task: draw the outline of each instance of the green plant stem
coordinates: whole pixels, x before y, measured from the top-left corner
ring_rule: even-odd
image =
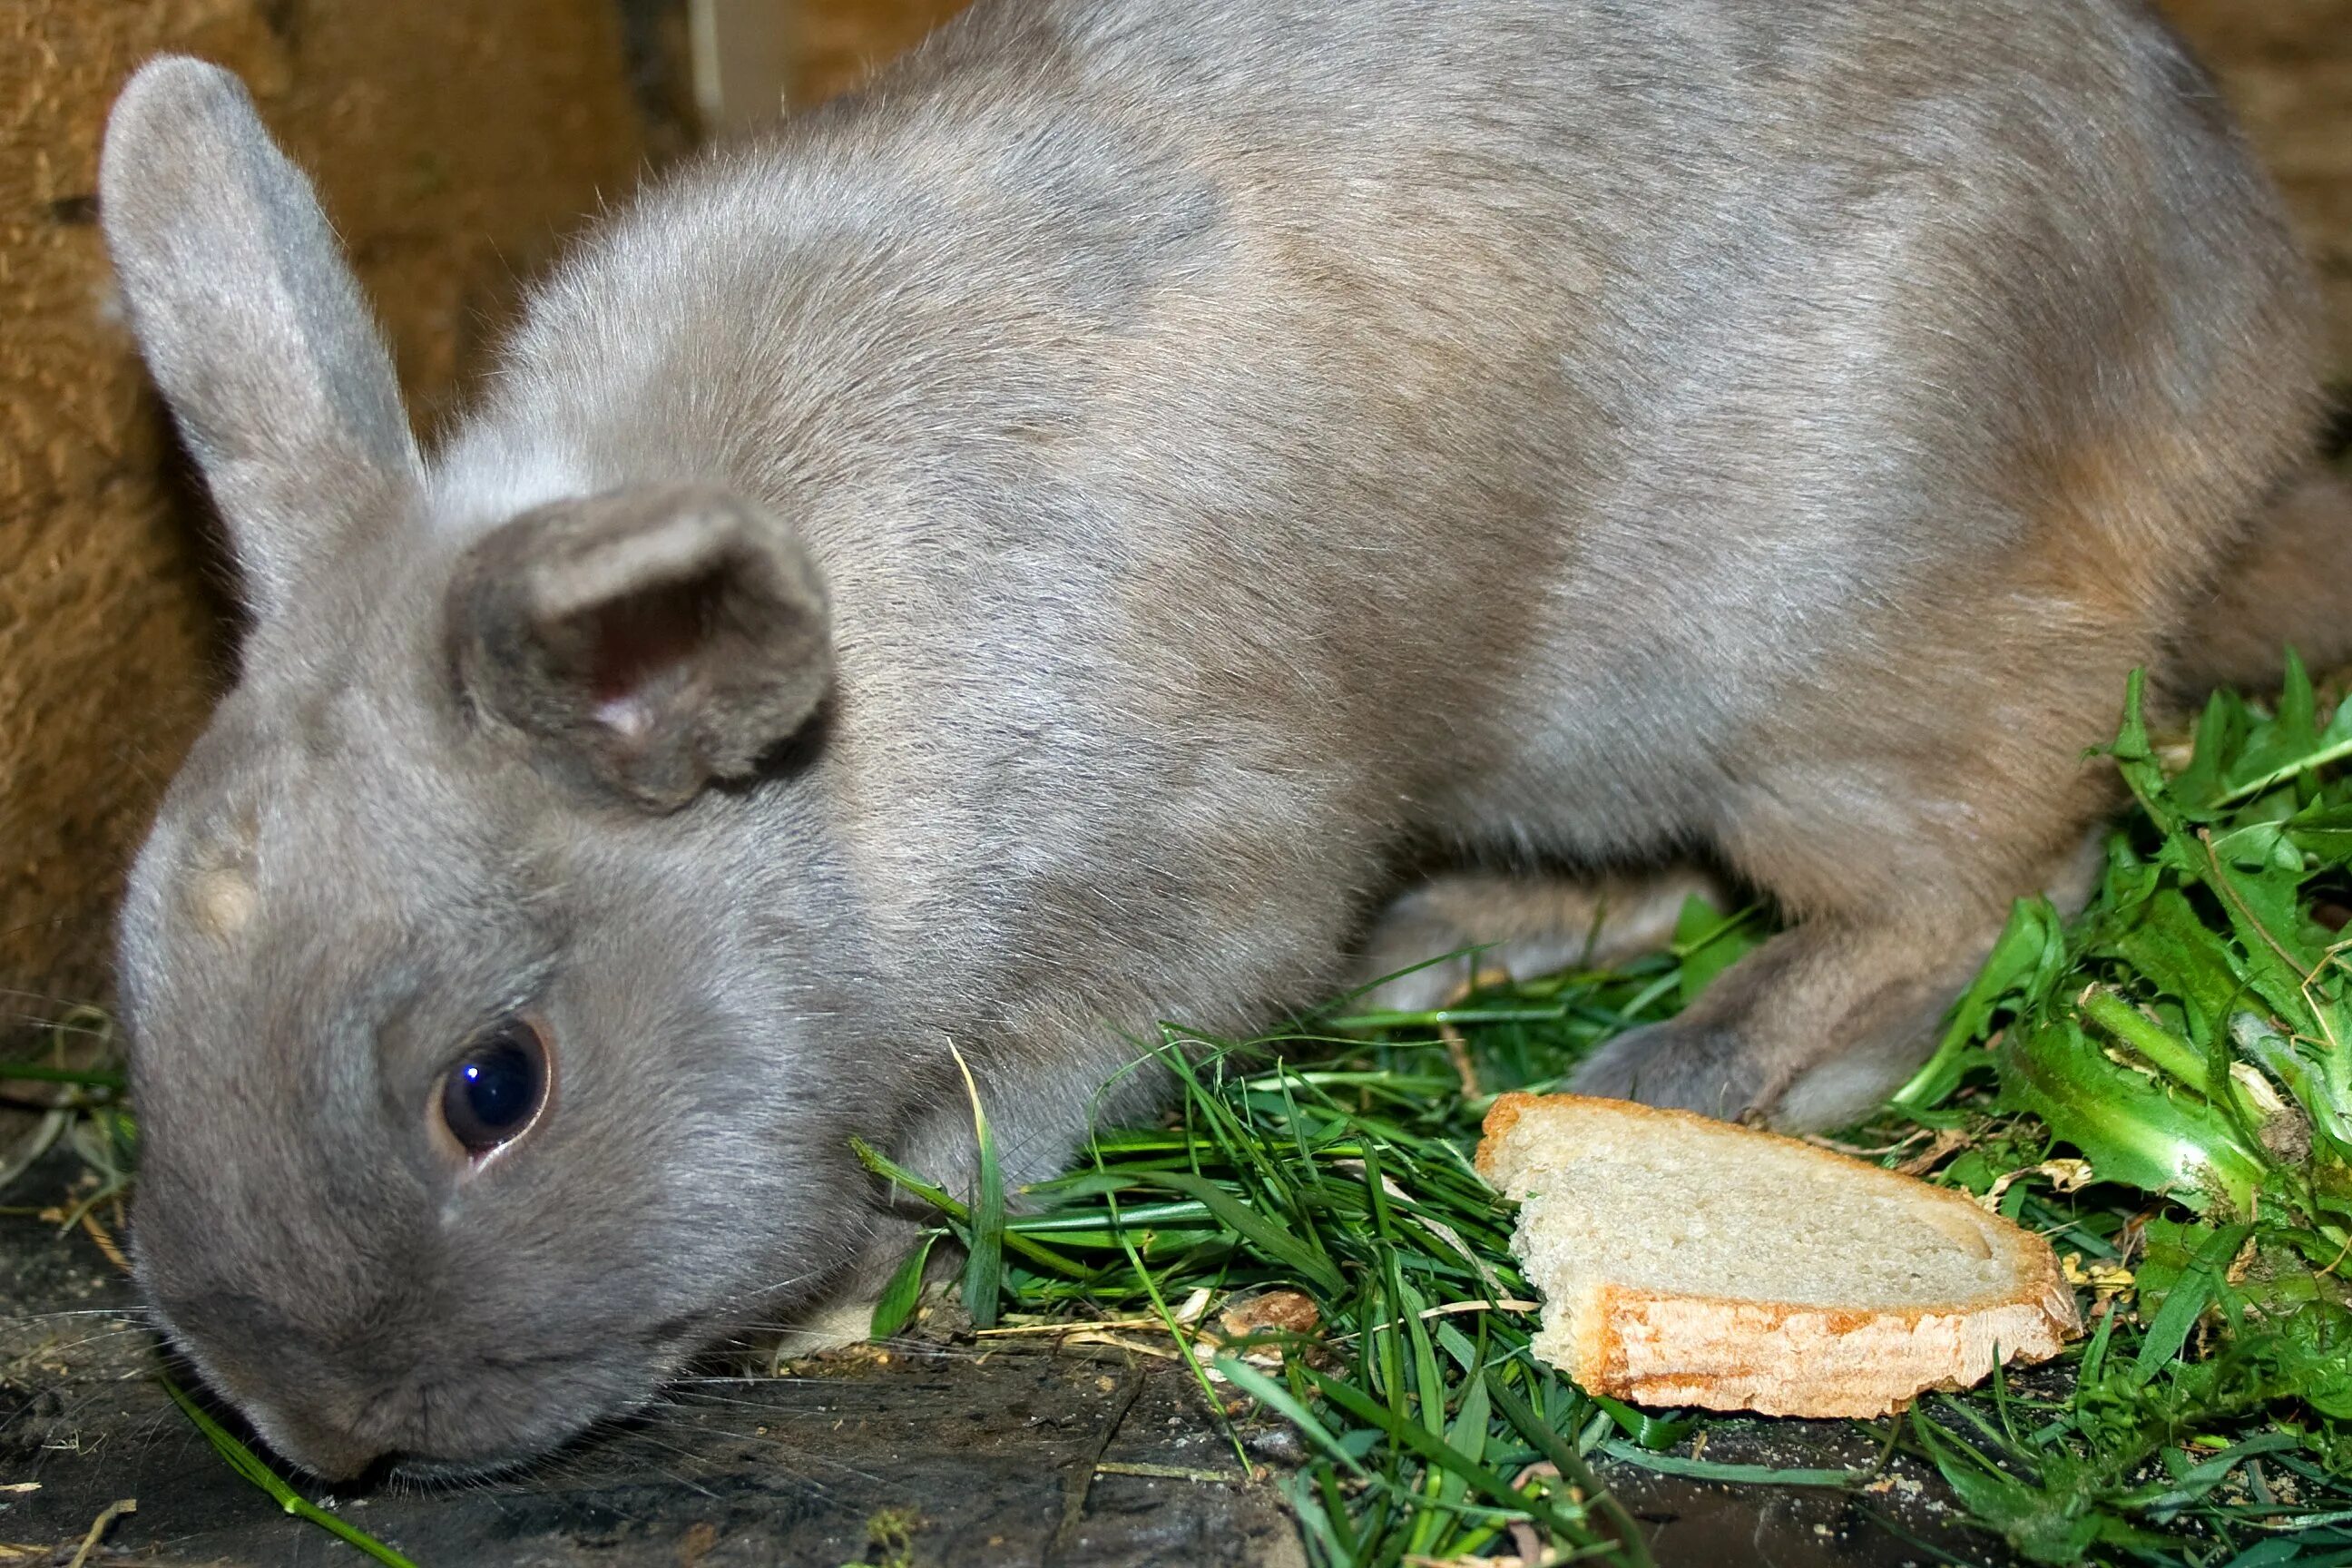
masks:
[[[209,1416],[169,1375],[159,1378],[165,1392],[238,1474],[276,1500],[285,1512],[320,1527],[388,1568],[416,1568],[415,1564],[390,1545],[359,1530],[302,1497],[252,1450]]]

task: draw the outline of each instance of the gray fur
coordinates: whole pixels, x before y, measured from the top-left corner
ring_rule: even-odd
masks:
[[[951,1042],[973,1062],[1017,1181],[1063,1162],[1099,1101],[1132,1115],[1160,1087],[1120,1069],[1156,1018],[1240,1031],[1327,993],[1379,898],[1432,860],[1600,866],[1702,849],[1797,918],[1621,1074],[1643,1096],[1736,1113],[1847,1105],[1885,1079],[2019,894],[2046,883],[2108,800],[2083,750],[2109,733],[2126,669],[2161,658],[2303,447],[2312,396],[2310,290],[2269,190],[2177,42],[2129,0],[985,0],[863,95],[695,163],[604,223],[536,293],[486,398],[425,467],[387,426],[391,374],[308,195],[226,77],[184,59],[151,64],[126,90],[106,147],[105,224],[143,344],[225,510],[258,614],[243,678],[174,785],[132,882],[120,952],[145,1145],[134,1241],[142,1281],[186,1348],[287,1455],[331,1475],[391,1451],[445,1468],[507,1462],[643,1398],[697,1345],[855,1289],[903,1231],[847,1149],[857,1133],[955,1183],[970,1159]],[[555,1100],[529,1134],[475,1169],[432,1136],[434,1087],[470,1038],[521,1010],[554,1042]],[[583,577],[563,553],[588,534],[616,552]]]
[[[245,88],[232,76],[192,59],[161,58],[145,68],[112,113],[99,184],[109,248],[152,377],[171,403],[182,434],[228,520],[247,598],[258,616],[273,617],[296,596],[299,572],[332,559],[341,528],[414,488],[422,469],[385,348],[306,181],[259,127]],[[197,218],[187,211],[197,192],[205,210]]]

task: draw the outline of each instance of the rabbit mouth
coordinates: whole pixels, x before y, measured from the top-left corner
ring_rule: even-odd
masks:
[[[650,1394],[626,1409],[589,1422],[562,1441],[479,1459],[457,1459],[402,1453],[390,1454],[362,1479],[362,1487],[373,1483],[429,1491],[449,1490],[525,1478],[600,1448],[614,1437],[631,1430],[657,1395]]]
[[[563,1428],[526,1433],[481,1453],[455,1456],[425,1447],[394,1448],[368,1468],[362,1480],[386,1480],[398,1485],[436,1489],[513,1479],[598,1447],[614,1436],[630,1429],[647,1407],[657,1402],[664,1377],[652,1372],[646,1377],[643,1394],[583,1413]]]
[[[433,1491],[458,1489],[484,1483],[517,1479],[570,1449],[573,1445],[568,1444],[544,1454],[476,1463],[393,1457],[360,1482],[362,1488],[376,1478],[405,1489]]]
[[[681,1361],[675,1352],[649,1354],[644,1346],[625,1342],[589,1352],[538,1351],[485,1358],[458,1373],[447,1372],[364,1395],[290,1404],[237,1396],[233,1402],[275,1451],[326,1479],[365,1487],[384,1483],[436,1487],[509,1478],[588,1447],[626,1427],[658,1398]]]
[[[450,1370],[354,1401],[340,1402],[341,1418],[304,1405],[282,1409],[247,1396],[232,1399],[275,1450],[325,1479],[365,1487],[383,1483],[436,1488],[508,1479],[589,1448],[632,1426],[713,1332],[716,1317],[691,1311],[599,1344],[493,1352],[473,1359],[458,1373]]]

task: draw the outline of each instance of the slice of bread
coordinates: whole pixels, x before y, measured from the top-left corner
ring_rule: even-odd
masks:
[[[1982,1380],[1998,1360],[2046,1360],[2082,1331],[2073,1295],[2047,1244],[1958,1194],[1796,1141],[1686,1113],[1580,1096],[1503,1094],[1487,1114],[1475,1163],[1485,1178],[1522,1205],[1513,1248],[1547,1305],[1533,1352],[1589,1391],[1656,1406],[1689,1405],[1815,1417],[1882,1415],[1931,1388],[1959,1388]]]

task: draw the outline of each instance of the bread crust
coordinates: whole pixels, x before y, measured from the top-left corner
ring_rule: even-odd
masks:
[[[1979,1208],[1969,1197],[1780,1135],[1735,1127],[1688,1112],[1579,1096],[1500,1096],[1486,1117],[1475,1163],[1482,1176],[1502,1185],[1505,1142],[1527,1114],[1552,1108],[1722,1137],[1771,1139],[1872,1186],[1895,1185],[1927,1224],[1955,1205],[1988,1240],[2012,1278],[2012,1288],[1999,1299],[1885,1308],[1845,1307],[1652,1290],[1603,1280],[1591,1281],[1570,1299],[1549,1300],[1533,1352],[1589,1391],[1652,1405],[1690,1405],[1811,1417],[1874,1417],[1895,1412],[1925,1391],[1969,1387],[1999,1363],[2047,1360],[2082,1331],[2074,1298],[2047,1242]]]

